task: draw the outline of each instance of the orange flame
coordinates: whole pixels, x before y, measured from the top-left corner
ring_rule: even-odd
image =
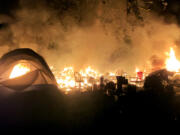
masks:
[[[69,91],[70,88],[75,87],[75,84],[74,71],[73,67],[66,67],[61,73],[60,71],[60,76],[56,76],[57,82],[60,88],[65,88]]]
[[[169,58],[166,60],[166,68],[168,71],[177,72],[180,70],[180,61],[177,60],[175,54],[174,50],[172,49],[174,48],[170,48],[170,53],[168,53]]]
[[[63,69],[63,71],[56,73],[54,73],[56,77],[56,78],[59,88],[66,89],[64,90],[69,91],[74,88],[84,88],[91,87],[93,82],[92,83],[92,79],[89,83],[89,80],[90,78],[97,79],[102,75],[100,74],[89,66],[90,67],[88,67],[84,70],[79,70],[81,71],[76,73],[78,73],[80,78],[79,77],[78,83],[75,77],[75,72],[73,67],[67,67]]]
[[[136,67],[135,73],[136,71],[136,73],[140,71],[139,68]]]
[[[26,65],[28,64],[20,63],[16,65],[15,65],[9,77],[10,79],[18,77],[24,75],[29,72],[30,72],[30,68]]]

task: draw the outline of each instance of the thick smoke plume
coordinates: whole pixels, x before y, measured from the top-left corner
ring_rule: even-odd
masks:
[[[169,47],[174,47],[177,53],[179,50],[180,38],[179,19],[178,21],[179,12],[178,1],[158,0],[99,0],[18,0],[4,0],[0,5],[0,43],[1,55],[10,50],[17,48],[22,48],[26,47],[31,48],[44,56],[48,63],[60,69],[66,66],[73,66],[78,70],[90,65],[102,72],[109,71],[123,70],[132,73],[134,72],[136,67],[142,69],[150,70],[156,68],[156,65],[160,65],[165,58],[165,52],[169,51]],[[160,64],[156,64],[159,60]]]

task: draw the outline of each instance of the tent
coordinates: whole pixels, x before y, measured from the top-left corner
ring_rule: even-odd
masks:
[[[32,87],[44,86],[51,85],[57,86],[55,78],[49,67],[45,61],[42,56],[38,55],[37,53],[30,49],[24,48],[20,48],[22,49],[17,49],[9,52],[2,56],[0,60],[0,87],[5,87],[2,89],[6,89],[6,91],[13,92],[18,91],[16,92],[23,91],[27,91],[32,89]],[[27,67],[28,67],[28,72],[23,74],[21,70],[18,72],[22,73],[22,75],[11,77],[12,73],[13,72],[14,72],[16,75],[17,71],[13,71],[15,68],[15,67],[20,64]]]
[[[52,73],[49,67],[43,58],[32,50],[24,48],[26,49],[17,49],[9,52],[2,56],[0,60],[0,119],[0,125],[5,127],[14,126],[28,127],[29,126],[47,126],[50,124],[61,125],[65,119],[64,108],[64,100],[63,95],[57,86],[55,78]],[[14,69],[20,64],[28,67],[28,72],[24,73],[19,76],[15,76],[13,75],[20,71],[14,71]],[[21,70],[20,73],[25,71]]]

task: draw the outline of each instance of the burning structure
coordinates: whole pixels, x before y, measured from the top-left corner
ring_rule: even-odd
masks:
[[[180,61],[178,60],[177,59],[174,51],[173,48],[170,48],[170,52],[165,54],[169,55],[165,62],[165,66],[164,69],[158,70],[154,72],[153,72],[147,76],[145,80],[144,87],[145,89],[154,90],[173,92],[173,88],[175,92],[178,93],[180,92],[180,80],[179,76],[180,68]]]
[[[116,75],[113,73],[108,73],[107,75],[103,75],[98,72],[90,67],[88,67],[84,70],[80,70],[79,72],[75,71],[73,67],[68,67],[64,68],[64,70],[60,72],[53,69],[53,67],[50,69],[48,65],[43,58],[32,50],[30,49],[23,48],[21,49],[17,49],[9,52],[2,56],[0,60],[0,87],[4,90],[5,94],[11,93],[16,91],[20,91],[24,92],[26,91],[30,91],[36,87],[44,86],[42,87],[50,86],[54,86],[58,87],[66,92],[73,90],[73,91],[78,90],[82,91],[98,89],[96,88],[101,86],[99,85],[110,83],[108,82],[116,83]],[[105,78],[101,81],[102,79],[100,78]],[[53,70],[53,73],[50,71]]]
[[[1,57],[0,62],[0,85],[1,89],[5,89],[7,91],[5,92],[22,91],[26,91],[34,89],[31,87],[42,86],[52,85],[56,86],[57,84],[55,78],[44,59],[39,55],[32,50],[30,49],[18,49],[11,51]]]
[[[94,70],[90,67],[89,67],[84,70],[82,70],[78,72],[74,71],[74,68],[72,67],[68,67],[64,68],[64,70],[60,72],[56,72],[54,71],[59,88],[64,89],[66,89],[68,91],[75,88],[80,89],[87,89],[89,87],[94,87],[92,86],[99,83],[99,79],[101,75],[96,71]]]
[[[174,97],[172,98],[163,98],[164,101],[170,100],[167,105],[157,101],[158,96],[146,91],[154,91],[154,93],[168,93],[173,92],[173,89],[180,92],[180,63],[177,52],[177,59],[174,51],[178,52],[180,48],[180,1],[176,0],[1,0],[0,5],[0,55],[4,55],[0,58],[0,119],[0,123],[11,121],[16,124],[19,121],[28,122],[35,122],[31,125],[48,121],[46,124],[51,126],[56,125],[56,120],[59,123],[64,120],[69,132],[70,124],[74,125],[74,129],[78,128],[90,130],[97,126],[101,125],[103,130],[108,128],[109,125],[113,126],[123,119],[148,119],[152,120],[154,116],[158,119],[163,117],[169,119],[180,119],[180,108],[174,113],[169,106],[179,108],[180,102],[179,98]],[[169,53],[163,54],[172,46]],[[73,94],[65,95],[63,93],[74,92]],[[171,104],[175,99],[179,103]],[[93,128],[89,128],[89,124],[85,123],[91,123]],[[16,49],[18,48],[32,48],[30,49]],[[59,124],[62,129],[64,124]],[[50,118],[53,124],[49,123]],[[137,89],[142,90],[138,93]],[[64,96],[67,100],[63,101]],[[2,97],[8,97],[5,99],[1,98]],[[44,61],[47,60],[48,64]],[[136,67],[140,68],[135,70]]]
[[[9,52],[2,56],[0,60],[0,111],[1,109],[0,116],[1,121],[0,124],[6,126],[12,125],[19,126],[19,125],[24,126],[32,126],[36,125],[40,126],[44,124],[42,121],[46,121],[48,124],[51,123],[58,122],[59,124],[64,120],[65,120],[64,116],[62,109],[63,99],[57,85],[55,78],[46,62],[43,57],[38,54],[32,50],[24,48],[25,49],[17,49]]]
[[[66,92],[73,90],[78,90],[83,91],[96,89],[111,82],[115,84],[115,89],[122,89],[122,84],[129,84],[125,79],[129,79],[129,83],[136,85],[141,88],[144,84],[144,81],[146,74],[145,70],[144,72],[136,68],[136,77],[132,77],[126,78],[122,76],[122,77],[114,73],[102,74],[95,70],[90,67],[90,66],[83,70],[75,71],[73,67],[67,67],[60,71],[55,70],[51,65],[51,69],[50,69],[44,59],[33,51],[29,49],[17,49],[6,54],[1,58],[0,63],[0,85],[5,88],[11,91],[11,89],[16,89],[24,91],[29,90],[32,86],[36,86],[44,84],[45,85],[54,85],[58,87]],[[174,50],[171,48],[169,53],[167,53],[168,57],[166,61],[166,66],[165,68],[169,71],[177,73],[180,68],[180,62],[176,58]],[[52,74],[51,70],[54,72]],[[151,74],[148,76],[152,76]],[[147,78],[146,81],[147,84]]]

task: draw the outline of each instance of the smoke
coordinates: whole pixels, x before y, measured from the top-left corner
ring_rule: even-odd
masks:
[[[165,66],[165,62],[163,58],[158,57],[157,55],[153,55],[150,59],[152,63],[151,62],[152,66],[152,70],[154,71],[162,69],[161,68]]]
[[[174,7],[170,1],[162,0],[151,0],[147,1],[139,0],[123,0],[119,1],[115,0],[40,0],[17,0],[13,2],[9,0],[9,3],[4,4],[6,8],[0,6],[0,43],[1,55],[10,50],[17,48],[31,48],[41,54],[47,60],[48,64],[60,69],[66,66],[73,66],[78,70],[87,66],[91,66],[102,72],[111,71],[115,71],[119,69],[129,72],[130,74],[134,72],[136,67],[142,69],[151,70],[156,65],[154,61],[155,55],[163,61],[166,57],[165,52],[169,51],[169,47],[175,47],[176,51],[180,50],[179,47],[180,41],[179,37],[180,33],[178,15],[179,7]]]

